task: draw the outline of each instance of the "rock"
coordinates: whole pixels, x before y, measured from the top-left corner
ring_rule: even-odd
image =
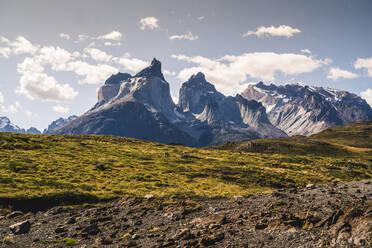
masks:
[[[268,225],[264,223],[258,223],[255,225],[255,229],[258,230],[262,230],[268,227]]]
[[[19,211],[15,211],[11,212],[8,216],[7,214],[7,218],[12,219],[10,218],[15,218],[15,217],[23,215],[23,212]]]
[[[191,221],[191,223],[195,223],[201,225],[206,225],[215,224],[222,225],[227,223],[227,220],[225,215],[223,214],[216,214],[203,218],[196,218]]]
[[[10,226],[10,230],[15,234],[24,234],[29,232],[31,227],[31,223],[28,221],[24,221],[22,222],[21,222],[14,224]]]
[[[328,226],[330,226],[334,224],[336,224],[336,223],[341,215],[343,215],[343,211],[341,209],[339,210],[335,211],[331,214],[333,215],[329,217],[328,222]]]
[[[207,236],[204,236],[199,239],[199,244],[201,245],[208,246],[213,245],[217,242],[219,242],[223,240],[225,236],[225,234],[221,232],[222,233],[219,233]]]
[[[55,232],[56,234],[63,233],[67,232],[67,229],[63,227],[57,227],[55,230]]]
[[[137,243],[135,241],[131,240],[132,241],[127,241],[123,243],[123,247],[136,247],[137,245]]]
[[[185,240],[187,240],[195,238],[195,235],[191,233],[190,229],[189,228],[185,228],[183,229],[177,234],[176,234],[174,238],[177,239],[181,238]]]
[[[106,245],[112,244],[113,243],[112,239],[105,237],[107,238],[102,238],[101,240],[101,244]]]
[[[152,194],[147,194],[143,197],[146,199],[150,199],[154,197],[154,195]]]
[[[76,222],[76,218],[72,217],[67,221],[67,224],[75,224]]]
[[[314,189],[315,187],[315,185],[313,184],[307,184],[306,187],[308,189]]]
[[[90,235],[98,235],[96,234],[100,233],[100,229],[99,229],[97,224],[95,223],[94,223],[83,229],[83,233],[84,232]]]

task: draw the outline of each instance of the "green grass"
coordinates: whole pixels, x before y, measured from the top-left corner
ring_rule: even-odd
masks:
[[[372,178],[372,162],[371,131],[372,121],[354,126],[338,127],[311,137],[297,137],[281,139],[272,139],[253,141],[263,145],[264,149],[253,152],[245,148],[248,143],[232,143],[217,147],[200,149],[174,145],[166,145],[126,138],[109,136],[58,136],[0,133],[0,202],[11,199],[42,199],[56,203],[61,202],[76,202],[102,200],[125,196],[142,196],[149,194],[162,197],[217,196],[244,195],[286,187],[303,186],[309,183],[325,183],[336,180],[350,181]]]

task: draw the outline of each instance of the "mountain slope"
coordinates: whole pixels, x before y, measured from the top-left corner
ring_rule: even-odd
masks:
[[[268,117],[272,124],[284,131],[289,135],[310,135],[321,131],[329,127],[337,125],[343,125],[353,121],[364,120],[372,120],[372,109],[365,101],[356,95],[345,91],[341,91],[319,87],[313,87],[296,84],[289,84],[282,86],[270,85],[266,85],[261,82],[257,84],[251,84],[242,94],[243,97],[260,101],[266,107]]]
[[[31,199],[44,196],[57,201],[59,196],[61,201],[76,200],[80,195],[84,199],[104,199],[126,195],[143,196],[147,194],[159,195],[203,196],[243,195],[258,191],[265,191],[285,187],[304,186],[308,183],[325,183],[331,180],[359,180],[372,177],[372,151],[371,145],[372,122],[352,123],[345,127],[336,127],[311,137],[294,137],[275,139],[263,139],[254,141],[225,144],[224,146],[209,148],[193,148],[176,145],[168,145],[114,136],[95,136],[69,135],[61,136],[0,133],[0,202],[13,199]],[[353,142],[346,145],[349,137],[355,137]],[[251,147],[247,144],[259,144]],[[262,147],[266,149],[251,149]],[[357,139],[364,141],[364,145]]]
[[[346,156],[353,157],[357,151],[357,158],[367,158],[372,156],[372,121],[358,121],[342,126],[338,126],[332,127],[321,132],[307,137],[303,136],[295,136],[277,139],[270,139],[254,140],[247,142],[238,142],[228,143],[215,147],[218,149],[226,149],[236,151],[267,153],[273,153],[299,155],[310,156]],[[345,165],[351,165],[359,166],[357,162],[352,160],[348,160],[341,163]],[[365,166],[371,170],[372,166],[371,162],[368,162]]]
[[[100,89],[98,93],[98,102],[93,108],[78,118],[63,126],[50,131],[53,134],[103,134],[130,137],[166,143],[178,143],[193,146],[202,146],[220,144],[229,141],[243,141],[257,138],[286,136],[286,134],[272,125],[266,116],[265,108],[259,103],[255,101],[247,101],[240,96],[232,97],[226,97],[217,91],[214,86],[206,81],[203,73],[194,74],[180,89],[180,103],[178,107],[171,99],[169,86],[161,71],[161,64],[158,60],[154,59],[149,67],[145,68],[134,76],[124,73],[119,73],[110,77]]]
[[[49,123],[48,128],[44,129],[43,133],[46,134],[50,133],[51,131],[59,128],[65,125],[73,120],[74,120],[79,117],[75,115],[73,115],[67,118],[62,118],[62,117],[54,121],[50,124]]]
[[[118,74],[109,78],[99,92],[99,102],[90,110],[83,115],[64,126],[50,132],[56,134],[102,134],[113,135],[137,138],[165,143],[180,143],[192,146],[198,145],[193,138],[172,123],[178,119],[174,111],[176,107],[171,98],[169,88],[169,84],[165,81],[161,71],[161,63],[154,59],[149,67],[144,69],[136,75],[132,77],[128,74]]]
[[[19,127],[11,122],[10,119],[4,116],[2,118],[0,115],[0,132],[20,133],[38,134],[42,133],[39,130],[34,127],[30,127],[30,128],[26,130]]]
[[[190,119],[192,126],[198,126],[194,123],[199,123],[199,125],[204,125],[204,129],[200,126],[196,128],[200,131],[196,137],[202,145],[209,145],[220,144],[229,141],[241,141],[259,138],[270,137],[281,137],[286,136],[284,132],[273,126],[267,118],[265,109],[262,104],[253,100],[249,101],[243,98],[239,95],[226,97],[215,89],[211,83],[207,82],[203,73],[200,72],[195,75],[191,76],[189,80],[182,84],[179,95],[179,107],[184,115],[194,117]]]

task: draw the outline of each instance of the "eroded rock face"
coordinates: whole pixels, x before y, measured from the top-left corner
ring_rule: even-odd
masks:
[[[206,123],[207,128],[203,130],[198,138],[203,145],[218,144],[230,141],[244,141],[252,139],[267,137],[282,137],[287,135],[271,124],[266,115],[266,111],[262,104],[254,100],[248,101],[238,94],[234,97],[230,96],[227,97],[217,91],[213,85],[206,81],[204,74],[199,72],[182,85],[179,95],[179,106],[183,113],[190,114],[196,119],[194,122]]]
[[[48,128],[43,131],[44,134],[47,134],[52,132],[52,131],[62,127],[72,121],[78,118],[78,116],[74,115],[71,116],[67,118],[62,118],[62,117],[54,121],[50,124],[49,123]]]
[[[206,81],[205,77],[203,73],[200,72],[195,75],[192,75],[189,80],[184,83],[180,89],[179,96],[179,105],[182,110],[186,112],[189,111],[196,114],[200,114],[205,108],[205,107],[211,99],[221,100],[225,97],[215,89],[214,85]]]
[[[158,60],[154,59],[149,66],[133,76],[121,73],[111,76],[100,89],[98,95],[98,102],[93,108],[77,119],[51,132],[57,134],[104,134],[124,136],[167,143],[178,143],[195,146],[215,145],[229,141],[243,141],[265,137],[281,137],[286,135],[268,121],[264,107],[259,103],[253,100],[249,101],[240,96],[232,97],[226,97],[215,89],[211,83],[207,82],[203,73],[197,73],[182,85],[180,92],[180,105],[176,105],[171,98],[169,84],[165,79],[161,71],[161,64]]]
[[[65,126],[53,132],[57,134],[101,134],[122,136],[154,141],[165,143],[179,143],[197,147],[197,142],[188,134],[179,128],[175,123],[178,118],[175,112],[176,106],[173,102],[170,95],[169,84],[165,80],[161,70],[161,64],[158,60],[154,59],[151,65],[132,77],[124,75],[125,80],[121,81],[124,77],[120,77],[115,81],[116,75],[110,78],[108,83],[104,85],[99,93],[101,101],[96,104],[92,109],[80,117]]]
[[[113,98],[118,94],[120,87],[121,83],[131,78],[131,75],[127,73],[120,73],[120,72],[114,75],[113,75],[106,80],[104,85],[99,89],[98,96],[98,103],[107,102]]]
[[[284,131],[289,135],[310,135],[321,131],[332,126],[338,125],[342,125],[359,120],[372,120],[372,109],[365,101],[356,95],[348,92],[319,87],[313,87],[297,84],[286,85],[282,86],[270,85],[266,85],[261,82],[257,84],[251,84],[242,94],[243,97],[261,102],[266,109],[268,117],[272,124]]]

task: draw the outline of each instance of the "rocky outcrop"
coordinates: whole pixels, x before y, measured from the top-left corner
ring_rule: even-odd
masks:
[[[111,99],[117,95],[120,89],[121,82],[123,82],[132,77],[131,76],[131,75],[127,73],[120,73],[120,72],[116,74],[111,76],[106,80],[104,85],[99,89],[98,94],[98,103],[107,102]]]
[[[272,126],[266,115],[265,109],[262,104],[254,100],[248,101],[239,95],[226,97],[215,89],[211,83],[207,82],[203,73],[200,72],[195,75],[191,76],[189,80],[182,85],[179,95],[179,108],[185,116],[190,116],[194,117],[191,125],[195,125],[195,122],[205,126],[196,126],[199,133],[193,132],[202,145],[214,145],[231,141],[243,141],[266,137],[282,137],[287,135],[277,128]]]
[[[49,133],[62,134],[103,134],[123,136],[155,141],[165,143],[178,143],[195,146],[215,145],[229,141],[244,141],[252,139],[267,137],[280,137],[287,135],[283,132],[270,124],[266,116],[265,108],[259,103],[255,101],[248,101],[240,96],[232,97],[226,97],[215,89],[211,83],[207,82],[203,73],[199,72],[182,85],[180,92],[180,101],[177,107],[170,95],[169,83],[165,79],[162,73],[160,61],[154,59],[149,66],[133,76],[121,73],[111,76],[100,89],[98,95],[98,103],[90,110],[83,115],[60,128],[53,130]]]
[[[175,124],[179,118],[175,112],[176,106],[173,102],[170,95],[169,84],[165,80],[161,70],[161,63],[155,58],[149,66],[134,76],[126,79],[117,83],[111,83],[106,85],[119,85],[116,96],[111,95],[107,98],[80,117],[63,127],[51,132],[57,134],[98,134],[115,135],[129,137],[166,143],[179,143],[197,147],[197,142],[188,134],[182,130]]]
[[[67,118],[62,118],[62,117],[54,121],[50,124],[49,124],[47,129],[44,129],[43,133],[46,134],[47,134],[57,129],[62,127],[67,124],[73,120],[77,119],[79,117],[75,115],[73,115]]]
[[[281,86],[272,85],[266,85],[261,82],[257,84],[251,84],[241,95],[247,99],[254,100],[261,102],[266,109],[268,118],[273,125],[284,131],[289,135],[310,135],[321,131],[329,127],[337,125],[344,125],[350,122],[361,120],[372,120],[372,109],[365,101],[356,95],[348,92],[319,87],[314,87],[298,84],[289,84]]]

